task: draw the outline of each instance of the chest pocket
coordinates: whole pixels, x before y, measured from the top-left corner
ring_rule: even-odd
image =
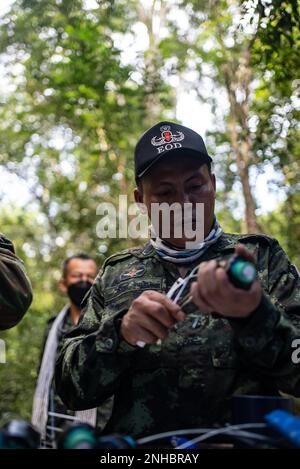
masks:
[[[133,278],[135,279],[124,280],[120,282],[114,286],[107,287],[104,291],[104,307],[115,311],[129,308],[133,300],[137,298],[142,292],[149,290],[154,290],[159,292],[163,292],[163,283],[162,279],[154,279],[148,280],[144,278],[143,279]]]

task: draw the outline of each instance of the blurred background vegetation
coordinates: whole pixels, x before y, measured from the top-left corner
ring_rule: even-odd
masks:
[[[133,240],[99,240],[96,235],[96,207],[101,201],[116,202],[119,194],[129,194],[131,202],[134,184],[133,149],[140,134],[160,119],[178,120],[177,108],[179,88],[193,97],[214,117],[205,137],[210,153],[214,157],[218,186],[217,214],[225,230],[233,232],[264,232],[278,239],[294,263],[300,267],[300,198],[299,189],[300,157],[299,119],[300,105],[300,46],[299,5],[297,1],[267,0],[167,0],[16,0],[0,21],[0,63],[2,74],[0,89],[0,157],[1,181],[8,181],[0,185],[0,230],[14,242],[18,254],[24,261],[34,289],[34,303],[19,326],[1,335],[7,346],[7,364],[0,367],[0,423],[15,414],[29,419],[42,337],[47,320],[59,311],[65,301],[57,289],[62,259],[81,250],[95,256],[99,267],[108,254],[132,246]],[[276,177],[268,182],[271,195],[281,194],[274,210],[264,210],[269,200],[259,200],[256,193],[256,179],[271,167]],[[18,204],[7,199],[7,190],[18,194]],[[147,44],[142,50],[137,45],[141,39]]]

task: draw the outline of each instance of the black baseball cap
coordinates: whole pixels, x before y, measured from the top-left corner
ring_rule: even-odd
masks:
[[[178,153],[191,154],[205,163],[210,163],[213,159],[209,156],[202,137],[197,133],[191,129],[173,122],[163,121],[153,126],[142,135],[135,148],[135,171],[136,181],[140,178],[157,162],[166,155]]]

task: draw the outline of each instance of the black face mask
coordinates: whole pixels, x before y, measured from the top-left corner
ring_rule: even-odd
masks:
[[[80,307],[82,301],[84,297],[91,287],[93,283],[84,281],[80,281],[69,285],[67,291],[68,295],[70,299],[76,306]]]

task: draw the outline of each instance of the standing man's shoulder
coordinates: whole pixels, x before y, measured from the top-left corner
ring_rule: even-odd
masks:
[[[141,262],[144,258],[152,257],[153,253],[152,245],[148,244],[144,246],[138,246],[126,249],[113,254],[104,260],[102,269],[109,265],[114,265],[118,263],[131,262],[129,261],[135,259]]]
[[[269,247],[269,248],[278,244],[278,241],[274,238],[265,234],[245,234],[227,233],[223,233],[220,239],[224,242],[231,244],[234,246],[239,243],[253,245],[258,245],[262,247]]]
[[[105,300],[118,294],[131,290],[144,290],[147,282],[153,281],[155,274],[155,264],[152,262],[155,255],[155,253],[150,243],[145,246],[134,247],[117,252],[106,258],[95,280],[89,295],[84,299],[82,306],[86,307],[90,301],[95,309],[103,307]]]
[[[45,337],[45,343],[55,321],[57,317],[57,315],[53,315],[55,316],[51,316],[46,322],[44,335]]]
[[[223,233],[219,240],[218,247],[219,251],[234,249],[238,244],[242,244],[246,246],[249,251],[253,254],[258,261],[264,259],[264,261],[268,261],[272,257],[279,251],[282,255],[286,255],[283,249],[275,238],[264,234],[243,234],[227,233]]]
[[[276,289],[278,295],[289,297],[292,291],[300,299],[298,291],[300,283],[300,277],[298,269],[290,260],[287,254],[276,238],[263,234],[231,234],[225,233],[223,236],[223,242],[228,246],[233,247],[239,243],[243,244],[254,254],[256,261],[259,274],[262,284],[266,291],[272,292]]]
[[[107,258],[106,258],[98,275],[96,281],[100,278],[107,279],[113,276],[113,277],[124,276],[124,280],[126,277],[126,271],[129,279],[131,273],[132,277],[140,277],[144,269],[143,265],[146,260],[153,257],[154,253],[153,249],[151,245],[147,244],[146,246],[135,247],[123,250],[119,252],[113,254]]]
[[[255,249],[257,253],[258,249],[261,253],[267,251],[271,257],[278,255],[278,254],[287,256],[287,255],[277,239],[272,237],[265,234],[240,234],[224,233],[221,237],[221,243],[225,244],[225,248],[227,246],[235,247],[234,246],[240,243],[246,245],[251,252]]]

